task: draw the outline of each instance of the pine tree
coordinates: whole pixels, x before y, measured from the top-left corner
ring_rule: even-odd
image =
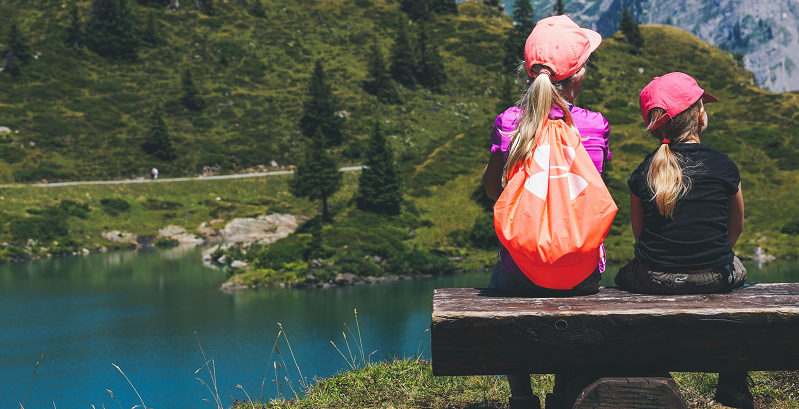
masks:
[[[13,76],[17,76],[21,74],[21,66],[26,64],[31,60],[30,48],[27,40],[20,31],[15,21],[12,21],[9,30],[8,39],[6,42],[7,46],[2,54],[3,58],[3,71]]]
[[[190,69],[186,69],[183,74],[182,79],[182,89],[184,93],[181,99],[181,102],[185,108],[191,111],[203,111],[206,107],[206,103],[200,94],[193,80]]]
[[[148,6],[156,8],[165,8],[170,4],[170,0],[138,0],[138,3],[145,6]]]
[[[430,29],[425,25],[420,26],[419,38],[418,55],[419,59],[417,65],[418,69],[417,74],[417,82],[435,92],[441,92],[441,89],[446,80],[446,75],[444,71],[444,64],[438,49],[437,43],[431,38]]]
[[[503,67],[506,74],[516,74],[519,64],[523,59],[525,43],[530,34],[535,26],[535,15],[533,7],[530,0],[516,0],[513,7],[513,14],[514,26],[508,30],[504,47],[505,53],[503,60]]]
[[[401,101],[396,84],[391,78],[388,72],[383,54],[375,36],[371,47],[367,69],[369,79],[362,84],[365,91],[378,97],[381,101],[393,104],[401,103]]]
[[[365,162],[365,167],[360,175],[356,200],[358,208],[371,212],[394,215],[399,213],[402,200],[402,183],[394,164],[393,151],[387,146],[386,139],[381,128],[380,120],[375,120]]]
[[[87,31],[86,44],[91,50],[104,57],[115,59],[132,61],[138,58],[137,51],[140,41],[140,21],[132,11],[127,0],[93,0],[92,7],[92,18]]]
[[[554,15],[564,15],[566,11],[565,10],[565,5],[563,1],[564,0],[556,0],[555,5],[554,3],[553,9]]]
[[[429,21],[432,17],[432,11],[430,5],[430,0],[400,0],[400,9],[407,14],[410,19],[414,21]]]
[[[313,137],[308,142],[305,148],[305,153],[298,162],[292,179],[289,185],[289,191],[296,197],[304,197],[310,200],[322,200],[322,221],[329,224],[332,220],[328,210],[328,198],[338,191],[341,187],[342,177],[334,157],[325,149],[325,137],[320,129],[317,129]]]
[[[451,14],[458,15],[458,9],[456,0],[430,0],[430,7],[431,11],[437,14],[442,15],[447,14]]]
[[[266,13],[261,0],[253,0],[252,7],[250,11],[251,14],[256,17],[263,18],[266,16]]]
[[[202,12],[204,14],[208,16],[211,16],[215,14],[216,10],[213,0],[196,0],[198,7]]]
[[[82,45],[84,34],[81,26],[79,10],[75,1],[73,0],[70,4],[69,15],[70,13],[70,25],[67,30],[67,35],[65,41],[67,45],[79,50]]]
[[[516,82],[516,78],[512,76],[504,76],[498,94],[499,101],[496,108],[497,112],[503,112],[508,108],[516,105],[521,96]]]
[[[407,87],[414,87],[416,84],[415,73],[417,69],[415,61],[414,51],[409,40],[403,19],[400,19],[400,23],[397,32],[397,36],[391,50],[391,67],[390,69],[391,75],[396,82]]]
[[[639,26],[635,21],[632,15],[628,9],[624,9],[621,13],[620,18],[619,29],[624,35],[629,44],[631,44],[634,48],[638,49],[644,46],[644,40],[641,34]]]
[[[317,60],[311,78],[308,89],[308,98],[304,104],[304,114],[300,122],[301,129],[306,137],[314,138],[319,129],[324,136],[323,142],[325,146],[336,146],[341,144],[343,138],[341,130],[342,120],[336,113],[336,102],[332,92],[332,89],[325,77],[325,72],[321,60]]]
[[[142,40],[152,45],[157,46],[161,43],[161,39],[158,33],[155,18],[153,12],[148,12],[145,22],[145,27],[144,32],[142,36]]]
[[[145,140],[141,145],[146,153],[162,160],[174,160],[177,156],[173,142],[162,114],[161,108],[157,107],[153,112],[150,121],[150,130]]]

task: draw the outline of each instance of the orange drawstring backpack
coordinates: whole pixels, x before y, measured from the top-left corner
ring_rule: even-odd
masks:
[[[596,269],[600,259],[600,249],[618,209],[576,132],[562,120],[547,119],[542,126],[531,159],[516,166],[510,173],[504,190],[494,207],[494,225],[498,237],[522,272],[538,286],[553,289],[571,289],[585,279]]]

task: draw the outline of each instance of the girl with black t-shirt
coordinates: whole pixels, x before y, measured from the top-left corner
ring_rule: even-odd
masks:
[[[632,227],[636,239],[635,259],[619,270],[614,282],[622,289],[646,294],[693,294],[726,292],[743,285],[747,272],[732,250],[743,229],[744,209],[738,168],[726,155],[700,143],[700,138],[709,121],[703,104],[718,100],[700,88],[692,77],[682,73],[674,72],[654,79],[640,92],[640,108],[650,134],[661,142],[660,147],[643,161],[629,178]],[[747,373],[720,374],[715,400],[724,405],[737,408],[754,408],[752,396],[748,389]]]

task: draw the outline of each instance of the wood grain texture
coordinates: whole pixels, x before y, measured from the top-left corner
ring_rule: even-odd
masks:
[[[571,409],[687,409],[676,384],[672,378],[668,377],[604,377],[595,381],[581,391],[577,397],[573,405],[567,404]]]
[[[667,296],[636,295],[613,288],[602,288],[597,295],[568,298],[532,298],[508,297],[500,291],[491,289],[441,289],[434,292],[431,330],[433,372],[437,375],[480,375],[516,373],[551,373],[567,371],[650,370],[698,372],[726,372],[764,370],[794,370],[799,368],[799,284],[759,284],[726,294]]]

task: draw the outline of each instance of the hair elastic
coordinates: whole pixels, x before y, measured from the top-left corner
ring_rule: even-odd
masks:
[[[537,74],[536,72],[534,78],[537,78],[539,75],[544,74],[551,78],[552,74],[548,69],[541,69]]]
[[[670,140],[668,139],[664,139],[660,142],[663,144],[670,144]]]

